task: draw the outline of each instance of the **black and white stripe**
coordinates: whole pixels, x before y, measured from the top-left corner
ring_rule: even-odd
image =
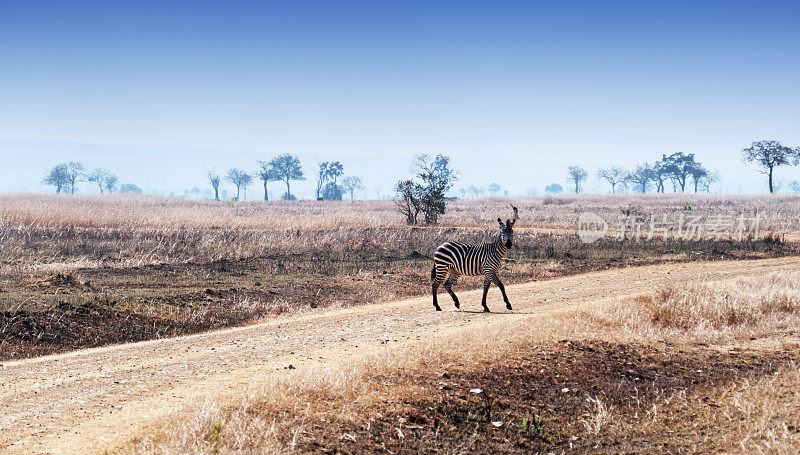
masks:
[[[500,289],[508,310],[512,309],[502,283],[497,275],[501,262],[507,251],[513,244],[513,226],[516,220],[516,208],[514,208],[515,214],[514,220],[507,220],[505,224],[498,218],[500,228],[490,241],[477,245],[471,245],[458,242],[447,242],[439,246],[434,254],[434,265],[431,272],[433,299],[433,304],[437,311],[441,311],[437,299],[437,289],[442,283],[453,299],[456,308],[461,307],[452,287],[461,275],[470,276],[484,276],[484,285],[482,303],[484,311],[489,312],[486,302],[489,287],[493,283]]]

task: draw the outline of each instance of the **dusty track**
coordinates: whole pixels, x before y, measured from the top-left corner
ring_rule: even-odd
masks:
[[[154,419],[209,396],[236,397],[268,375],[283,374],[289,363],[301,370],[326,361],[342,360],[388,349],[403,343],[500,322],[507,323],[511,317],[523,322],[526,318],[567,311],[646,291],[666,282],[687,282],[741,276],[757,276],[776,271],[800,270],[800,257],[753,261],[675,264],[613,270],[507,287],[515,312],[506,313],[496,288],[491,291],[489,306],[499,312],[490,314],[469,311],[480,309],[480,291],[460,292],[463,311],[454,311],[446,294],[439,296],[445,312],[435,313],[428,297],[341,310],[321,311],[250,326],[185,337],[85,350],[67,354],[6,363],[0,369],[0,452],[19,453],[87,453],[102,451],[140,432]]]

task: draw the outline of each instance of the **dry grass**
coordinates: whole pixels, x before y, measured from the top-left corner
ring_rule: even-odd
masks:
[[[181,413],[179,418],[162,422],[148,435],[126,447],[134,453],[238,453],[263,452],[279,453],[291,451],[300,440],[307,444],[306,428],[313,422],[318,428],[321,422],[329,422],[335,435],[343,421],[352,427],[369,425],[370,419],[381,418],[381,409],[388,403],[412,403],[433,399],[416,379],[458,366],[469,369],[500,363],[527,350],[563,339],[611,340],[624,343],[670,340],[684,343],[719,342],[781,330],[798,324],[799,275],[772,276],[768,280],[738,279],[689,287],[671,285],[649,296],[555,316],[529,316],[523,321],[516,320],[458,334],[459,350],[452,349],[452,334],[368,357],[355,363],[329,364],[303,373],[291,372],[280,378],[272,377],[241,398],[237,406],[221,406],[213,400]],[[681,390],[662,390],[646,409],[636,408],[636,415],[623,415],[598,395],[587,395],[583,414],[576,417],[591,440],[624,440],[629,437],[649,438],[653,435],[679,434],[682,442],[700,447],[711,442],[732,450],[792,453],[800,447],[797,416],[800,394],[796,390],[800,375],[796,367],[788,367],[773,376],[723,385],[711,391],[715,405],[710,409],[706,393]],[[702,437],[696,432],[699,425],[707,425]],[[214,427],[224,429],[214,438]]]
[[[369,227],[396,227],[405,225],[393,201],[246,201],[240,202],[196,200],[153,196],[111,195],[77,195],[1,194],[0,199],[0,225],[15,227],[103,228],[124,230],[153,229],[203,230],[211,229],[260,230],[318,230]],[[782,232],[800,232],[800,197],[784,195],[737,196],[733,195],[665,194],[591,195],[573,195],[467,199],[448,202],[448,213],[441,218],[442,226],[475,227],[493,226],[493,219],[510,216],[509,201],[520,207],[521,226],[535,227],[576,228],[578,214],[588,211],[596,213],[609,221],[616,219],[622,211],[658,215],[684,213],[687,207],[702,214],[735,214],[760,212],[766,229]]]
[[[630,302],[620,302],[591,314],[591,320],[598,330],[615,332],[620,337],[636,341],[663,340],[673,342],[708,343],[722,343],[753,337],[760,337],[792,328],[800,325],[800,273],[780,274],[776,273],[760,278],[738,278],[695,285],[668,284],[652,294],[640,297]]]
[[[795,366],[786,368],[771,376],[752,381],[744,381],[740,384],[735,384],[719,392],[716,397],[719,408],[713,407],[712,419],[728,429],[728,433],[723,435],[733,450],[741,449],[742,453],[797,453],[800,448],[800,417],[798,413],[800,406],[800,392],[796,389],[800,381],[800,369]]]
[[[422,252],[446,240],[475,241],[486,237],[486,232],[494,229],[495,218],[510,215],[506,197],[451,201],[438,227],[407,227],[391,201],[269,201],[222,202],[164,198],[155,196],[2,194],[0,198],[0,273],[33,271],[54,272],[77,268],[110,266],[139,267],[148,264],[198,262],[263,256],[328,252],[350,254],[355,251],[389,246]],[[612,223],[624,212],[677,219],[691,205],[693,214],[716,215],[760,212],[762,233],[800,231],[800,216],[796,196],[722,196],[669,194],[665,195],[574,195],[514,198],[514,203],[520,207],[519,237],[545,232],[573,233],[580,213],[590,210]]]

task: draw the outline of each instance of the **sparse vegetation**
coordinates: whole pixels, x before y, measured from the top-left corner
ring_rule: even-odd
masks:
[[[619,300],[610,311],[602,306],[549,316],[528,315],[524,321],[503,321],[458,334],[460,349],[452,350],[452,333],[355,361],[333,364],[278,378],[230,408],[207,402],[177,419],[164,421],[151,436],[131,442],[134,453],[188,452],[209,443],[206,430],[215,420],[240,430],[236,445],[225,445],[231,451],[277,451],[290,449],[311,453],[322,444],[329,449],[361,453],[381,448],[473,453],[586,451],[685,450],[763,451],[794,452],[800,445],[796,435],[798,395],[792,391],[798,381],[797,351],[781,347],[731,350],[705,346],[710,335],[679,324],[671,326],[673,343],[662,343],[664,329],[656,317],[657,307],[642,305],[643,297]],[[770,279],[771,285],[759,292],[753,286],[757,280],[744,280],[753,297],[770,300],[789,283],[794,293],[796,275],[783,280]],[[756,325],[744,324],[737,338],[745,340],[781,326],[768,313]],[[708,288],[728,289],[729,281],[702,284]],[[662,291],[646,296],[659,302]],[[623,331],[632,314],[641,314]],[[268,426],[270,432],[248,430]]]
[[[791,434],[769,430],[789,418],[787,413],[764,412],[726,401],[733,394],[753,401],[745,381],[761,384],[767,374],[792,375],[786,355],[773,351],[734,356],[698,347],[698,343],[738,343],[797,325],[798,276],[773,276],[765,281],[743,280],[687,286],[666,286],[654,293],[555,318],[500,323],[461,338],[464,348],[453,352],[451,339],[409,345],[395,353],[286,376],[233,407],[211,401],[133,442],[136,452],[223,452],[278,450],[314,451],[317,443],[350,451],[375,451],[382,444],[411,451],[434,447],[444,451],[554,451],[595,447],[620,448],[613,440],[642,440],[690,416],[706,428],[721,431],[697,401],[709,396],[728,413],[714,418],[731,424],[729,440],[755,448],[791,443]],[[61,196],[5,195],[0,200],[0,355],[7,359],[204,331],[322,307],[350,306],[427,294],[430,250],[447,239],[473,243],[488,237],[487,222],[497,217],[498,199],[452,201],[436,227],[408,227],[397,216],[392,202],[258,202],[224,203],[139,196]],[[666,262],[771,257],[797,253],[794,244],[783,240],[783,233],[797,231],[796,196],[547,196],[514,200],[522,216],[505,276],[511,284],[596,270]],[[588,210],[612,220],[621,215],[680,215],[688,211],[695,213],[761,212],[766,237],[743,241],[618,241],[608,238],[585,245],[574,233],[575,216]],[[681,447],[710,441],[685,430],[658,440]],[[733,429],[734,420],[746,415],[756,422]],[[469,395],[470,388],[480,388],[488,398]],[[481,282],[466,280],[461,288],[479,287]]]

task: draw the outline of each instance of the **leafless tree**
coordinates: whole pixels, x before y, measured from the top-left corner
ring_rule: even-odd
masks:
[[[637,188],[641,193],[645,193],[651,181],[657,182],[656,171],[647,163],[636,166],[635,169],[627,174],[626,179],[632,186]]]
[[[236,200],[239,200],[240,194],[240,190],[247,187],[252,181],[252,175],[246,171],[242,169],[238,168],[233,168],[228,170],[226,177],[228,181],[232,183],[236,186],[237,190]]]
[[[601,169],[597,171],[597,176],[602,179],[606,180],[611,186],[612,194],[616,193],[616,188],[617,184],[623,183],[625,179],[626,175],[626,171],[623,169],[615,166],[608,169]]]
[[[209,182],[214,190],[215,200],[219,201],[219,188],[221,181],[221,177],[218,171],[214,170],[209,170],[205,172]]]
[[[363,188],[363,183],[361,178],[356,176],[349,176],[344,178],[342,182],[342,186],[349,191],[351,196],[351,200],[355,199],[354,198],[354,190]]]
[[[114,186],[115,187],[117,181],[117,177],[109,171],[100,168],[96,168],[86,175],[86,181],[91,182],[96,184],[102,194],[105,190],[109,190],[110,193]]]

